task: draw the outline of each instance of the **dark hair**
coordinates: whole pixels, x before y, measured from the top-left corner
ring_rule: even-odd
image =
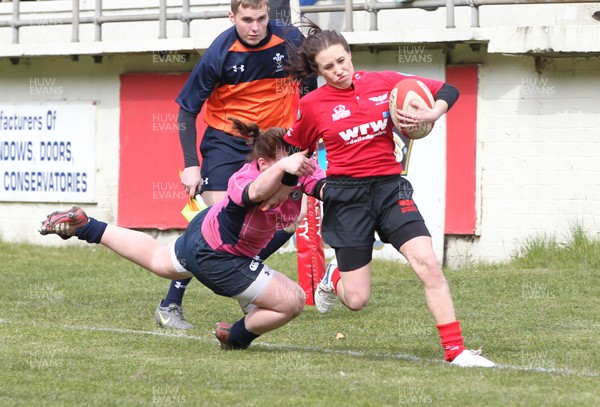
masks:
[[[283,138],[286,133],[286,129],[279,127],[273,127],[261,132],[258,125],[252,122],[246,123],[234,118],[228,118],[232,123],[232,127],[240,136],[248,138],[247,144],[252,148],[247,161],[255,161],[260,158],[272,161],[276,161],[281,151],[287,156],[289,152],[289,144],[286,143]]]
[[[293,78],[306,78],[318,73],[318,68],[315,59],[317,54],[330,46],[340,44],[348,52],[350,52],[350,46],[340,32],[332,30],[322,30],[317,24],[310,20],[305,18],[306,22],[301,25],[309,28],[307,37],[299,47],[290,47],[288,51],[288,61],[285,69]]]

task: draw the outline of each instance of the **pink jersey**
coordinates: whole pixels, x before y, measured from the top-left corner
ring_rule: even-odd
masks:
[[[248,207],[244,205],[242,197],[244,189],[260,175],[257,165],[255,162],[246,164],[229,179],[226,198],[212,207],[207,214],[202,224],[201,229],[203,235],[208,244],[215,250],[251,258],[259,254],[277,231],[285,228],[296,222],[301,210],[302,193],[312,193],[317,182],[325,176],[323,172],[318,166],[312,175],[300,178],[298,186],[294,188],[286,201],[277,208],[266,211],[259,210],[259,205]]]
[[[393,125],[389,111],[389,95],[396,83],[410,76],[391,71],[375,72],[358,71],[353,75],[353,86],[343,90],[325,85],[311,92],[300,100],[298,117],[284,138],[289,144],[302,148],[314,148],[319,139],[323,138],[328,160],[327,176],[369,177],[401,174],[402,169],[394,154]],[[431,91],[435,99],[437,92],[445,83],[427,78],[411,76],[422,81]]]

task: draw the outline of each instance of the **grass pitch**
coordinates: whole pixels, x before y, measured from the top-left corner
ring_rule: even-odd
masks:
[[[185,332],[157,328],[152,320],[154,310],[169,284],[99,246],[51,248],[20,244],[0,243],[0,297],[3,305],[0,320],[0,406],[181,406],[391,406],[416,405],[465,406],[600,406],[600,244],[578,237],[567,247],[545,240],[533,241],[515,261],[505,265],[477,266],[446,272],[468,347],[479,348],[500,367],[493,369],[464,369],[446,365],[435,326],[426,308],[422,287],[408,267],[392,262],[374,261],[372,301],[366,309],[355,313],[338,304],[329,314],[321,315],[311,306],[289,325],[259,338],[248,351],[222,352],[211,333],[216,321],[236,321],[241,315],[236,301],[215,295],[195,280],[189,286],[184,303],[187,318],[196,328]],[[267,264],[294,277],[296,268],[295,254],[275,255]]]

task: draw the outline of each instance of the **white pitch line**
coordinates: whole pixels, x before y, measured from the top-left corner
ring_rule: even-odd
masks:
[[[376,358],[402,360],[416,362],[424,362],[436,364],[446,364],[437,359],[429,359],[407,354],[369,353],[361,351],[320,348],[307,346],[285,345],[275,344],[263,342],[253,344],[253,347],[260,347],[285,351],[298,351],[329,354],[334,354],[365,358]],[[60,325],[37,323],[30,323],[16,322],[0,319],[0,324],[24,325],[37,327],[54,328],[58,327],[67,330],[76,331],[109,332],[123,334],[146,335],[169,338],[190,339],[206,343],[216,343],[216,340],[188,334],[156,331],[141,330],[107,327],[100,327],[69,325],[64,324]],[[498,364],[495,369],[509,370],[525,372],[571,375],[581,377],[600,377],[600,373],[592,371],[578,371],[566,368],[554,368],[534,367],[510,365],[504,365]]]

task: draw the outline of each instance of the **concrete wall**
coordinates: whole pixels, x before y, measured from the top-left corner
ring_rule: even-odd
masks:
[[[102,65],[94,63],[91,57],[82,57],[78,62],[66,57],[36,58],[23,60],[17,65],[12,65],[8,59],[0,59],[0,104],[5,103],[60,101],[96,101],[96,155],[88,159],[96,160],[96,203],[93,212],[95,216],[112,223],[116,222],[117,206],[117,191],[119,168],[119,119],[120,74],[128,72],[159,72],[188,71],[192,69],[198,57],[190,58],[186,64],[157,63],[152,54],[144,55],[116,55],[104,57]],[[39,236],[36,231],[41,220],[51,211],[72,203],[51,204],[16,202],[0,202],[0,238],[9,241],[25,241],[43,244],[57,244],[62,242]],[[31,92],[30,81],[45,78],[52,80],[52,87],[45,92]]]
[[[536,72],[535,58],[493,55],[484,55],[480,68],[479,103],[477,128],[478,232],[475,238],[447,237],[446,259],[449,264],[462,264],[478,260],[487,261],[500,261],[513,256],[528,239],[543,236],[553,236],[561,240],[568,238],[573,227],[582,227],[593,237],[600,238],[600,116],[600,57],[540,59]]]

